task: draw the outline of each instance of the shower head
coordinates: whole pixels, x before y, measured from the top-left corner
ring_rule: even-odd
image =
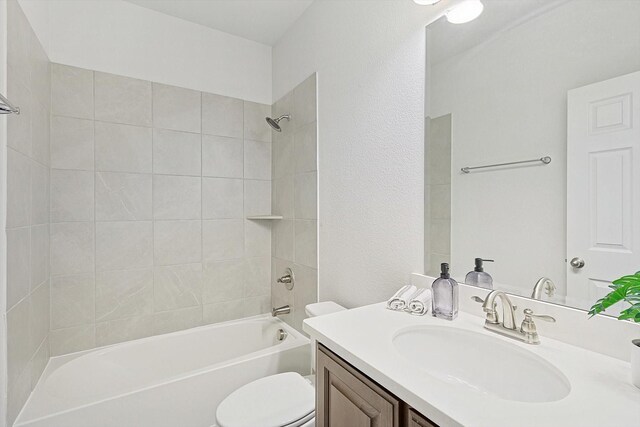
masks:
[[[279,132],[283,131],[282,130],[279,124],[280,120],[286,119],[288,122],[290,119],[290,115],[286,114],[275,119],[268,117],[265,118],[266,122],[275,130]]]

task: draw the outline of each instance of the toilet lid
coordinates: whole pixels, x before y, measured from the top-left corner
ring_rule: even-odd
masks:
[[[221,427],[279,427],[293,425],[300,420],[308,418],[315,410],[315,389],[304,377],[294,372],[288,372],[259,379],[241,387],[229,395],[217,408],[216,416],[218,423]]]

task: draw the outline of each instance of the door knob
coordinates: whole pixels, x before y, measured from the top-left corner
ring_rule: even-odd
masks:
[[[578,257],[573,257],[575,258],[571,259],[570,264],[573,268],[575,268],[579,269],[584,267],[585,265],[585,264],[584,260]]]

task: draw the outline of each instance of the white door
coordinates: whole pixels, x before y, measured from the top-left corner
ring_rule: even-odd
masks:
[[[567,209],[567,303],[586,308],[609,291],[608,286],[613,279],[640,271],[640,72],[629,74],[572,90],[568,92]],[[616,307],[612,307],[607,314],[617,315]]]

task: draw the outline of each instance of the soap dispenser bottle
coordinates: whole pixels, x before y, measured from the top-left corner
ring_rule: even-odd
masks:
[[[432,316],[448,320],[452,320],[456,318],[458,313],[459,299],[459,294],[458,283],[449,276],[449,263],[441,263],[441,274],[439,278],[432,283]]]
[[[483,262],[494,262],[494,260],[483,259],[479,258],[475,258],[475,266],[474,270],[468,273],[465,278],[465,284],[474,286],[486,289],[493,289],[493,281],[492,277],[488,273],[484,271]]]

